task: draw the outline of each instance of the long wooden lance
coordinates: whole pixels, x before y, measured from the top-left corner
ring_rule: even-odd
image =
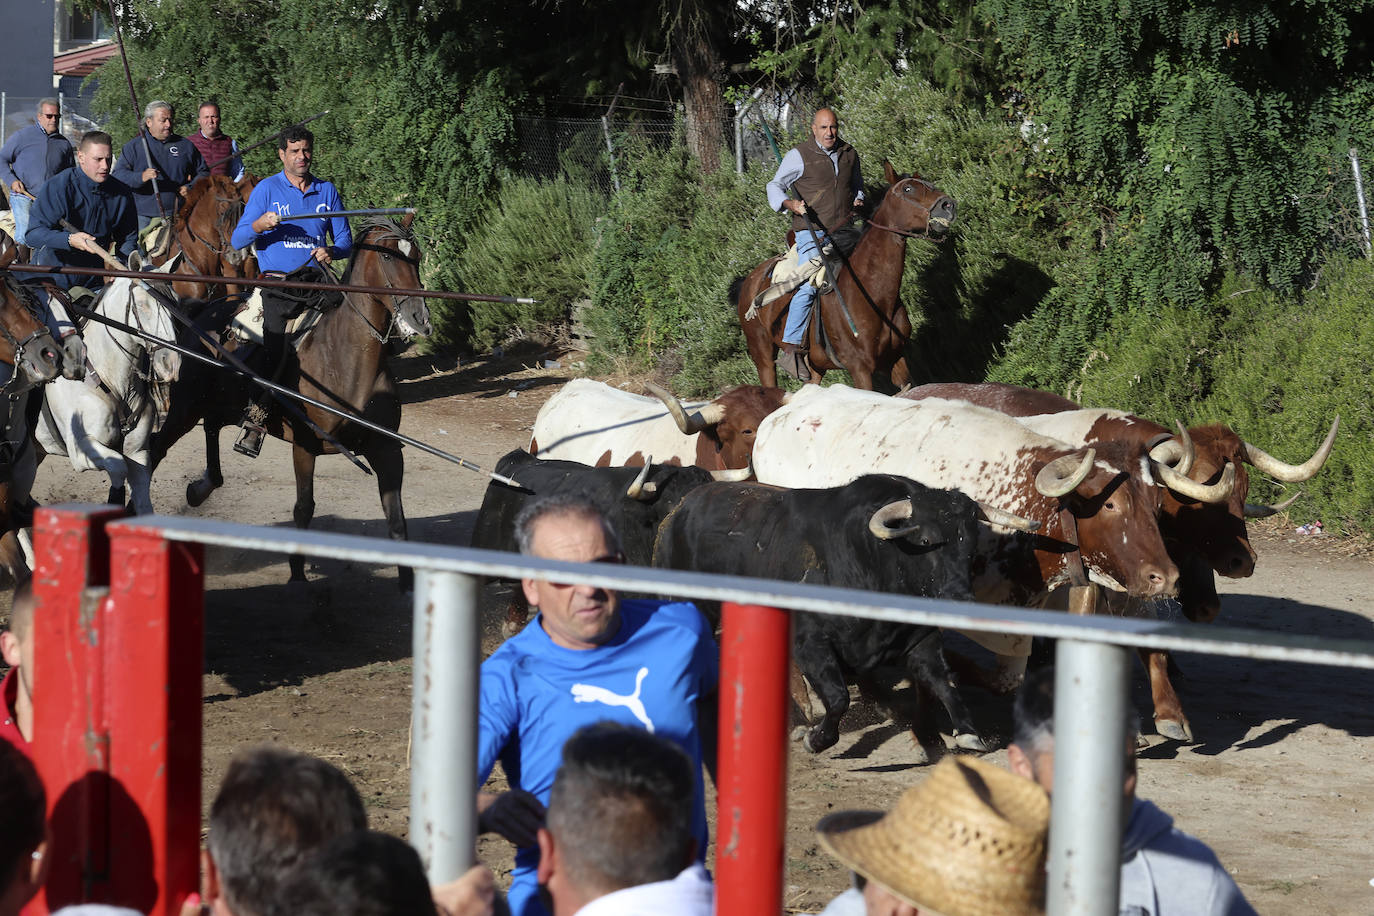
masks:
[[[259,277],[254,279],[196,274],[168,274],[159,272],[17,264],[11,264],[5,269],[16,272],[84,276],[119,277],[166,282],[189,282],[250,287],[281,288],[365,293],[406,298],[410,297],[515,304],[534,304],[539,301],[533,298],[463,293],[433,290],[365,286],[331,283],[314,283],[300,282],[284,278]]]
[[[300,127],[319,119],[329,114],[331,110],[326,110],[318,114],[289,126],[265,138],[239,150],[227,156],[208,164],[207,168],[212,169],[219,165],[227,162],[246,153],[272,142],[288,131],[296,127]]]
[[[203,363],[244,377],[279,394],[316,407],[379,434],[386,436],[469,470],[483,474],[497,481],[520,490],[529,491],[525,486],[512,478],[483,468],[475,463],[368,420],[350,411],[335,407],[259,376],[248,369],[231,365],[172,341],[163,340],[141,328],[135,327],[81,306],[71,305],[74,313],[152,342]]]
[[[394,208],[378,208],[319,212],[279,216],[279,221],[305,220],[309,219],[343,217],[366,216],[382,216],[414,214],[418,211],[413,207],[396,207]]]
[[[117,43],[119,48],[131,101],[148,168],[152,168],[155,173],[152,178],[153,194],[161,217],[166,220],[167,214],[161,201],[154,162],[151,153],[144,120],[141,114],[132,80],[130,67],[122,38],[122,30],[113,0],[108,0],[108,8],[116,31]]]

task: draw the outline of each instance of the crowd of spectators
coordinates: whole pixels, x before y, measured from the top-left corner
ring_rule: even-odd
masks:
[[[417,852],[402,840],[369,830],[362,799],[347,777],[333,764],[276,746],[251,747],[233,758],[211,806],[198,894],[186,901],[182,916],[607,916],[709,916],[716,904],[707,865],[703,768],[713,777],[717,662],[713,635],[690,604],[623,600],[610,588],[528,579],[521,584],[537,615],[482,665],[478,755],[483,783],[499,760],[511,789],[498,795],[475,790],[479,829],[504,835],[518,848],[509,893],[499,894],[493,872],[479,864],[450,884],[431,887]],[[966,756],[946,756],[887,811],[839,811],[817,824],[817,843],[852,871],[853,887],[828,904],[822,916],[983,916],[1043,913],[1053,768],[1053,671],[1030,673],[1014,705],[1014,734],[1006,769]],[[0,646],[10,670],[3,683],[4,719],[0,731],[0,916],[14,916],[43,888],[53,839],[47,825],[45,790],[27,754],[33,725],[32,644],[42,610],[27,587],[20,587]],[[1208,847],[1174,827],[1168,815],[1135,795],[1134,731],[1126,753],[1120,913],[1124,916],[1245,916],[1253,911]],[[615,532],[593,504],[558,496],[529,503],[515,523],[521,550],[536,557],[577,562],[624,562]],[[67,916],[122,916],[110,907],[69,907]]]

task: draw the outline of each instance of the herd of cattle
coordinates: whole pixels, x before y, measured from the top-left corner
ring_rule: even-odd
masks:
[[[1189,620],[1207,623],[1221,610],[1213,576],[1249,577],[1256,562],[1245,519],[1268,516],[1285,507],[1248,503],[1248,466],[1290,484],[1315,475],[1330,455],[1340,420],[1304,464],[1287,465],[1220,425],[1170,429],[1118,410],[1087,409],[1050,393],[996,384],[930,384],[892,397],[842,386],[807,386],[794,394],[752,386],[737,387],[708,402],[683,403],[654,385],[648,398],[588,380],[574,380],[550,398],[537,416],[529,449],[505,455],[496,469],[522,484],[524,491],[493,482],[487,491],[473,534],[473,547],[514,550],[513,519],[530,496],[578,490],[603,505],[620,534],[630,563],[988,603],[1054,607],[1074,584],[1099,583],[1104,612],[1152,615],[1155,601],[1175,597]],[[959,747],[987,749],[951,681],[938,629],[826,615],[796,615],[793,660],[825,709],[817,716],[801,688],[792,694],[814,723],[804,741],[813,752],[835,745],[852,683],[876,698],[891,698],[893,683],[903,678],[942,704]],[[1156,731],[1175,740],[1192,741],[1191,727],[1169,679],[1166,653],[1141,651],[1151,681]],[[1018,684],[1030,653],[1030,638],[967,633],[997,656],[999,666],[986,685],[1003,692]],[[509,626],[522,623],[527,610],[513,607]]]

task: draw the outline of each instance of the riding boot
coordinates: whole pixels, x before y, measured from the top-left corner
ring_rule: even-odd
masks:
[[[263,389],[260,395],[246,407],[241,424],[243,430],[233,447],[235,451],[248,457],[255,458],[259,455],[267,432],[265,424],[272,395],[271,389]],[[265,314],[263,335],[264,349],[268,357],[268,365],[274,367],[269,380],[279,385],[286,372],[292,352],[284,330],[271,330],[267,325],[277,323],[272,320],[273,316]],[[271,306],[264,302],[265,309]]]
[[[784,342],[780,345],[782,351],[776,363],[777,368],[805,383],[811,381],[812,377],[807,356],[807,350],[801,345]]]

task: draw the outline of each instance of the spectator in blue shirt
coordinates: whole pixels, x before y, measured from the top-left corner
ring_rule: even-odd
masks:
[[[124,145],[113,176],[133,189],[138,217],[138,228],[142,229],[155,217],[163,216],[171,220],[180,198],[184,198],[190,185],[200,178],[210,174],[206,164],[192,141],[172,131],[173,109],[169,103],[155,99],[145,107],[144,131],[147,141],[146,154],[143,138],[136,136]],[[157,183],[157,194],[154,196],[154,178]],[[147,153],[153,158],[149,163]]]
[[[255,186],[230,240],[235,249],[251,245],[264,275],[280,277],[324,269],[335,260],[350,256],[352,244],[351,230],[345,217],[330,217],[282,222],[281,217],[341,211],[345,208],[335,185],[312,175],[313,133],[304,127],[293,127],[280,134],[277,152],[284,168]],[[292,353],[285,334],[289,313],[302,299],[290,289],[264,289],[260,292],[263,311],[263,340],[267,366],[274,382],[280,382]],[[233,448],[250,457],[258,456],[264,436],[269,393],[265,390],[247,409],[243,422],[243,432]]]
[[[10,206],[15,222],[15,242],[27,245],[25,238],[29,220],[31,203],[46,181],[75,164],[72,144],[59,132],[60,116],[57,99],[45,98],[38,103],[36,124],[13,133],[0,150],[0,178],[8,189]]]

